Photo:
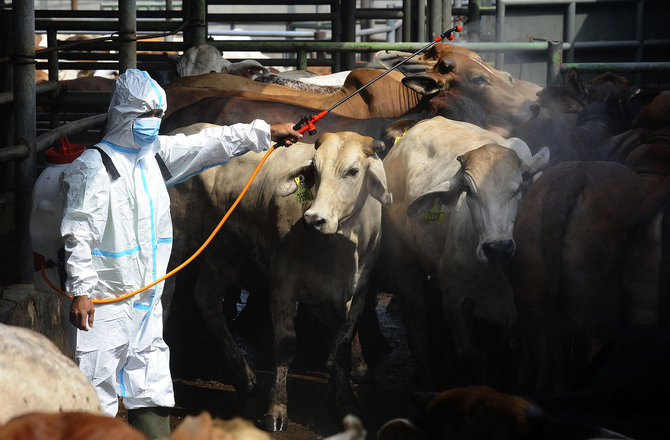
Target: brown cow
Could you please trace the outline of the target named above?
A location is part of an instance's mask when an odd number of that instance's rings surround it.
[[[479,103],[490,118],[506,129],[531,118],[533,114],[530,107],[536,100],[541,87],[529,82],[515,79],[509,73],[497,70],[483,61],[479,55],[472,51],[452,44],[438,43],[429,49],[424,55],[413,58],[398,68],[407,76],[402,83],[423,95],[435,93],[441,90],[456,90],[461,94],[469,97]],[[376,59],[385,66],[390,67],[409,55],[403,52],[387,51],[377,53]]]
[[[424,396],[428,400],[415,422],[403,418],[390,420],[379,430],[377,440],[492,440],[587,440],[624,439],[633,440],[624,435],[596,426],[560,420],[545,412],[542,408],[523,398],[498,392],[488,386],[467,386]]]
[[[532,186],[521,204],[514,228],[517,251],[512,264],[512,284],[521,330],[521,338],[527,355],[518,373],[523,387],[540,392],[552,392],[573,389],[583,375],[587,364],[625,324],[624,309],[632,303],[625,297],[622,274],[635,219],[645,195],[640,178],[628,168],[615,162],[589,162],[567,161],[548,168]]]
[[[15,418],[0,428],[0,438],[4,440],[147,440],[146,436],[120,419],[86,413],[72,412],[63,413],[32,413]],[[165,440],[230,440],[234,439],[253,440],[270,440],[270,435],[256,428],[250,421],[238,417],[228,420],[212,419],[208,412],[203,412],[198,416],[187,416],[173,431]]]
[[[333,112],[355,118],[384,117],[397,117],[412,111],[419,102],[421,95],[431,95],[447,89],[472,99],[480,105],[497,125],[511,125],[529,119],[532,115],[529,107],[535,100],[540,87],[526,82],[513,79],[509,74],[497,71],[481,61],[476,53],[462,48],[448,51],[450,57],[443,57],[439,63],[435,63],[432,70],[415,75],[405,72],[409,77],[403,79],[403,74],[393,71],[372,84],[361,92],[333,110]],[[304,92],[277,85],[246,82],[223,76],[224,83],[214,87],[225,88],[228,94],[258,98],[257,93],[272,94],[271,98],[301,105],[305,105],[324,110],[329,108],[379,76],[381,72],[376,69],[360,68],[350,73],[340,91],[330,94]],[[213,82],[204,80],[221,74],[211,74],[197,78],[177,81],[174,85],[193,86],[198,79],[200,86],[213,87]],[[166,90],[170,104],[170,91]],[[452,46],[446,45],[445,51]]]
[[[174,81],[165,88],[168,101],[168,109],[182,106],[194,102],[201,94],[190,97],[179,90],[175,90],[179,95],[173,93],[175,88],[180,86],[191,87],[207,87],[209,95],[214,94],[276,100],[299,105],[308,105],[316,109],[326,110],[384,72],[376,69],[354,69],[348,77],[341,89],[335,93],[327,94],[303,91],[275,84],[265,84],[241,77],[219,73],[212,73],[191,77],[187,77]],[[393,117],[402,115],[408,112],[418,104],[421,96],[401,84],[403,75],[397,72],[392,72],[333,110],[334,113],[356,118],[385,117]],[[173,99],[173,94],[182,98]]]
[[[259,118],[271,124],[283,122],[287,120],[298,122],[302,117],[314,115],[319,111],[308,107],[271,100],[224,96],[207,97],[172,113],[161,123],[161,130],[165,133],[196,123],[209,123],[219,125],[228,125],[236,123],[247,123]],[[377,139],[384,139],[388,150],[392,145],[393,141],[387,143],[385,138],[386,130],[393,122],[401,123],[405,129],[413,122],[436,116],[443,116],[449,119],[472,123],[477,125],[484,124],[484,118],[478,105],[458,95],[449,100],[438,96],[426,102],[419,109],[422,113],[413,113],[397,118],[370,118],[362,119],[350,118],[337,114],[329,114],[316,123],[316,134],[304,133],[303,142],[314,142],[320,134],[327,132],[351,131]]]

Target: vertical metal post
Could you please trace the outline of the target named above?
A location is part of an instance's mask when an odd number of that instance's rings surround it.
[[[481,0],[470,0],[468,4],[468,14],[466,28],[468,39],[468,41],[476,42],[480,41],[481,21]]]
[[[426,29],[427,25],[426,18],[426,0],[417,0],[416,21],[417,24],[416,29],[416,41],[426,41]]]
[[[35,68],[35,13],[33,0],[18,0],[13,3],[13,13],[12,22],[14,50],[13,58],[14,66],[13,86],[14,90],[14,107],[16,116],[14,120],[14,131],[16,143],[25,143],[29,148],[30,154],[27,158],[16,163],[15,209],[18,264],[18,276],[20,282],[32,282],[32,253],[29,237],[29,224],[32,192],[37,176],[36,133]]]
[[[413,21],[412,12],[412,0],[403,0],[403,12],[402,35],[402,42],[408,42],[412,41],[413,30],[412,29],[412,19]]]
[[[558,84],[560,79],[560,71],[563,55],[563,43],[556,41],[548,41],[547,56],[547,66],[546,87]]]
[[[356,0],[342,0],[342,40],[346,42],[356,42],[356,25],[355,12]],[[349,70],[353,69],[355,62],[355,53],[351,52],[346,52],[342,54],[342,64],[343,70]]]
[[[342,7],[338,0],[333,0],[331,3],[331,12],[334,20],[331,23],[331,40],[339,42],[342,41],[342,19],[343,21]],[[332,54],[333,62],[333,72],[339,72],[345,70],[342,66],[342,55],[339,51]]]
[[[429,9],[430,13],[429,18],[429,30],[430,28],[429,40],[433,40],[443,32],[441,32],[442,18],[442,0],[428,0]],[[452,0],[443,0],[446,2],[450,2]]]
[[[58,66],[58,50],[47,53],[49,81],[58,81],[58,75],[59,71]],[[51,106],[50,111],[50,128],[53,129],[59,125],[60,121],[60,112],[57,106]],[[50,29],[47,30],[47,48],[57,48],[58,41],[57,40],[57,33],[56,29]],[[58,89],[51,92],[51,98],[56,98],[58,94]]]
[[[191,22],[191,28],[189,34],[189,40],[184,42],[188,43],[188,47],[197,46],[206,42],[207,32],[207,25],[206,21],[207,7],[206,0],[195,0],[190,2],[190,8],[188,18]]]
[[[498,0],[496,3],[496,42],[503,42],[505,37],[504,36],[505,14],[505,4],[504,0]],[[496,53],[495,58],[495,67],[501,70],[504,58],[504,53]]]
[[[165,0],[165,3],[166,11],[171,11],[174,9],[173,4],[173,0]],[[169,35],[165,37],[165,41],[172,41],[174,40],[174,36],[173,35]],[[166,20],[168,21],[172,21],[171,17]]]
[[[565,28],[564,29],[564,41],[566,41],[571,45],[568,51],[567,58],[568,62],[574,62],[574,46],[576,35],[575,21],[576,9],[576,2],[570,2],[567,6],[566,14],[564,24]]]
[[[452,27],[452,0],[443,0],[442,5],[442,16],[440,33],[443,31]]]
[[[298,50],[297,55],[297,69],[300,70],[306,70],[307,68],[307,51],[305,50]]]
[[[136,68],[137,64],[136,43],[136,0],[119,0],[119,73],[122,73],[131,68]]]
[[[368,29],[372,27],[373,21],[369,19],[360,19],[360,26],[361,30]],[[365,52],[360,54],[361,61],[369,62],[373,60],[373,54],[369,52]],[[372,0],[360,0],[361,9],[368,9],[372,7]],[[370,35],[360,35],[360,42],[369,42],[371,39]]]
[[[47,55],[49,81],[57,81],[59,72],[58,65],[58,50],[51,51]],[[47,48],[57,48],[57,30],[52,28],[47,30]]]
[[[1,225],[9,224],[14,222],[15,215],[11,205],[9,197],[5,197],[5,194],[10,192],[14,188],[15,174],[15,166],[14,162],[7,162],[5,163],[0,163],[0,214],[2,217]],[[9,103],[0,105],[0,110],[5,117],[0,118],[0,141],[3,146],[15,145],[13,133],[13,123],[14,117],[13,112],[9,110],[12,104]],[[0,41],[0,57],[10,56],[12,52],[12,43],[14,38],[11,34],[12,10],[0,10],[0,26],[7,30],[8,37]],[[0,63],[0,91],[13,91],[13,66],[9,63]]]
[[[635,54],[635,62],[641,62],[643,57],[644,24],[644,8],[645,10],[644,0],[638,0],[636,7],[636,20],[635,37],[638,43]],[[635,81],[638,85],[642,83],[642,73],[639,72],[635,74]]]

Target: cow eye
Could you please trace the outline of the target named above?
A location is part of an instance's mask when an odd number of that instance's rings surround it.
[[[358,173],[359,172],[358,168],[352,168],[348,170],[347,170],[345,174],[346,177],[355,177]]]
[[[488,84],[488,79],[482,76],[477,76],[472,79],[472,82],[476,85],[480,86]]]

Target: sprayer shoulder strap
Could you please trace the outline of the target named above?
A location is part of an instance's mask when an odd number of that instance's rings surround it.
[[[105,167],[112,180],[119,179],[120,175],[117,169],[112,160],[106,152],[97,146],[90,147],[96,150],[100,153],[103,164]],[[161,156],[157,152],[155,157],[163,178],[166,182],[173,177],[172,176],[165,163]]]
[[[114,180],[119,179],[120,175],[116,167],[111,159],[107,153],[102,149],[96,146],[90,147],[96,150],[100,153],[102,161],[111,179]]]

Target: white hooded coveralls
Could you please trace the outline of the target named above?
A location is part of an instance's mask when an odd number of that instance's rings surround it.
[[[155,157],[156,152],[160,154],[172,176],[167,186],[178,183],[208,168],[225,162],[248,151],[261,151],[269,148],[271,142],[269,125],[260,119],[248,124],[208,128],[195,135],[159,136],[151,146],[139,148],[132,137],[133,122],[139,116],[155,109],[166,110],[166,93],[146,72],[130,69],[117,79],[108,112],[108,132],[97,146],[107,153],[121,176],[112,181],[97,150],[87,150],[67,168],[63,175],[62,186],[65,202],[61,231],[65,244],[67,278],[66,289],[72,296],[87,295],[93,300],[119,297],[147,285],[165,274],[171,252],[172,230],[168,191]],[[76,333],[75,359],[96,390],[106,415],[113,416],[118,412],[117,396],[121,396],[127,409],[157,406],[175,406],[169,366],[169,350],[162,337],[163,329],[161,297],[163,282],[128,299],[107,304],[96,304],[93,326],[87,331],[73,329]]]

